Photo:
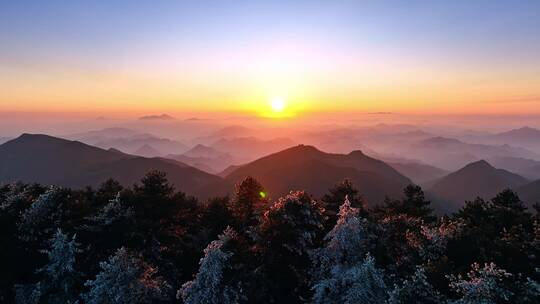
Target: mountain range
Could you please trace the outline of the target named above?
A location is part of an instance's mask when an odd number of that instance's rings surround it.
[[[400,197],[404,187],[413,182],[422,184],[438,211],[449,212],[459,209],[466,200],[472,200],[478,196],[488,200],[502,190],[508,188],[514,189],[529,206],[540,201],[540,180],[531,182],[518,174],[495,167],[483,160],[473,162],[454,172],[450,173],[438,168],[418,163],[387,163],[369,156],[358,150],[347,154],[327,153],[308,145],[297,145],[260,158],[245,164],[226,167],[218,176],[207,172],[219,172],[215,168],[205,167],[206,163],[196,163],[197,159],[218,161],[229,154],[213,147],[197,146],[173,159],[154,157],[142,157],[129,154],[113,148],[107,150],[79,142],[38,134],[24,134],[19,137],[0,145],[0,183],[17,181],[32,182],[78,188],[89,186],[96,187],[109,178],[114,178],[126,186],[135,183],[150,170],[159,170],[166,173],[169,180],[177,189],[204,199],[228,194],[234,189],[233,185],[248,176],[256,177],[267,190],[269,197],[274,199],[293,190],[305,190],[316,197],[323,195],[334,185],[346,178],[351,180],[371,206],[380,203],[387,197]],[[180,160],[194,161],[187,164]]]
[[[199,144],[182,154],[170,154],[165,157],[182,162],[206,172],[214,174],[222,171],[233,164],[243,162],[227,153],[219,151],[217,149],[200,144]]]
[[[471,163],[460,169],[441,178],[432,184],[427,190],[437,199],[441,199],[448,203],[448,209],[455,211],[464,205],[465,201],[469,201],[473,200],[477,197],[481,197],[485,199],[492,199],[496,194],[505,189],[514,189],[526,185],[530,181],[518,175],[503,169],[497,169],[484,160],[475,162]]]
[[[350,179],[358,188],[364,197],[373,205],[383,201],[385,196],[396,197],[400,196],[404,187],[413,182],[382,161],[367,156],[360,151],[354,151],[348,154],[333,154],[323,152],[312,146],[299,145],[262,158],[237,168],[224,177],[231,182],[237,182],[246,176],[252,176],[259,180],[266,188],[271,196],[275,198],[287,193],[293,189],[302,189],[315,196],[319,196],[327,192],[330,187],[346,178]]]
[[[32,182],[78,188],[89,186],[97,186],[109,178],[113,178],[125,185],[130,185],[136,182],[149,171],[155,169],[167,173],[168,178],[178,189],[197,196],[206,197],[225,194],[230,190],[227,182],[221,178],[176,161],[159,158],[145,158],[122,153],[112,150],[106,150],[79,142],[66,140],[45,135],[25,134],[0,146],[0,181],[5,182],[19,181]]]

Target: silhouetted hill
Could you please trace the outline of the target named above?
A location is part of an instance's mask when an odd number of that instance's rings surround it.
[[[531,180],[535,180],[540,178],[540,161],[530,159],[514,157],[497,157],[495,158],[489,159],[489,162],[495,166],[495,167],[507,170],[513,172]]]
[[[248,176],[254,177],[260,181],[274,198],[287,193],[292,189],[298,189],[305,190],[316,196],[322,196],[330,187],[346,178],[351,179],[366,199],[372,204],[377,204],[383,201],[385,196],[391,196],[396,197],[401,195],[403,188],[412,182],[410,180],[382,161],[369,157],[358,151],[354,151],[348,154],[333,154],[322,152],[311,146],[300,145],[262,158],[242,166],[231,172],[225,178],[231,182],[237,182]]]
[[[12,139],[13,138],[7,137],[0,137],[0,144],[2,144]]]
[[[222,156],[226,154],[226,153],[219,151],[214,148],[206,146],[201,144],[198,144],[183,154],[184,156],[193,157],[202,157],[213,158]]]
[[[506,144],[498,145],[494,145],[467,143],[453,138],[439,137],[433,137],[415,143],[409,146],[404,147],[403,151],[408,155],[440,168],[451,170],[462,167],[469,163],[483,159],[487,159],[495,157],[512,157],[535,158],[540,156],[538,154],[520,147],[511,146]]]
[[[163,114],[159,115],[149,115],[140,117],[139,120],[144,120],[148,121],[149,120],[160,121],[164,121],[175,120],[175,118],[167,114]]]
[[[519,196],[522,201],[526,203],[529,207],[533,205],[534,204],[539,203],[540,205],[540,179],[538,180],[537,180],[522,186],[515,189]]]
[[[424,164],[416,163],[387,163],[392,167],[405,176],[409,178],[414,182],[418,184],[422,184],[442,177],[448,174],[449,172],[445,170],[432,166]]]
[[[243,165],[230,165],[232,166],[228,166],[226,169],[219,173],[217,175],[224,178],[230,174],[234,171],[241,167]]]
[[[481,197],[485,199],[490,199],[503,190],[507,188],[513,188],[521,186],[528,182],[526,179],[518,175],[502,169],[496,169],[484,160],[482,160],[469,164],[457,171],[449,174],[436,182],[429,188],[429,192],[442,199],[453,204],[454,209],[458,209],[468,200],[472,200],[477,197]]]
[[[171,154],[167,155],[167,158],[173,159],[197,168],[203,171],[214,174],[220,172],[229,166],[237,162],[236,158],[227,153],[219,151],[213,148],[199,144],[182,154]]]
[[[140,133],[136,131],[127,128],[117,127],[110,127],[112,128],[107,128],[99,130],[93,130],[85,132],[66,135],[67,136],[60,136],[63,138],[80,141],[91,144],[98,141],[102,140],[106,138],[113,138],[128,137],[133,136]]]
[[[176,161],[157,158],[136,157],[131,155],[105,150],[75,141],[71,141],[44,135],[23,134],[23,135],[0,146],[0,181],[5,182],[17,181],[36,182],[77,188],[81,188],[88,185],[97,186],[108,178],[113,178],[126,185],[130,185],[138,181],[149,171],[154,169],[166,172],[170,182],[174,184],[178,189],[203,198],[218,194],[223,194],[230,190],[226,182],[219,177],[212,175]]]
[[[288,138],[277,138],[269,140],[263,140],[253,137],[236,137],[238,138],[227,139],[223,138],[211,145],[211,147],[230,154],[237,157],[253,159],[283,150],[284,149],[289,148],[295,145],[294,141]]]
[[[500,139],[506,139],[514,141],[517,140],[523,140],[527,141],[534,140],[540,140],[540,130],[526,126],[518,129],[514,129],[506,132],[499,133],[495,135],[494,136]]]
[[[138,134],[129,137],[111,138],[106,138],[94,143],[88,143],[95,146],[106,149],[113,148],[130,153],[135,154],[143,146],[147,145],[158,151],[162,154],[180,153],[187,150],[188,148],[184,143],[166,138],[161,138],[148,134]]]
[[[162,153],[148,144],[145,144],[142,146],[133,153],[134,154],[139,156],[148,157],[158,157],[162,155]]]

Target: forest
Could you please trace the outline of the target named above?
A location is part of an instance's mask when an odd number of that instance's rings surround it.
[[[403,189],[402,196],[367,205],[361,194],[349,180],[342,180],[318,199],[303,191],[292,191],[287,195],[274,199],[256,179],[248,177],[236,185],[232,196],[210,198],[204,201],[175,190],[163,172],[151,171],[130,188],[110,179],[95,189],[90,187],[80,190],[35,184],[13,183],[0,186],[0,303],[221,303],[540,303],[540,208],[537,203],[532,210],[527,208],[515,192],[506,190],[491,198],[478,198],[468,202],[456,213],[444,215],[436,214],[419,186],[410,185]]]

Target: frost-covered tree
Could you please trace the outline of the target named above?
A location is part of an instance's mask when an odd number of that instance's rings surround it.
[[[48,256],[48,263],[36,272],[41,275],[41,280],[37,283],[18,287],[16,300],[20,303],[47,303],[56,304],[75,303],[77,299],[78,295],[74,292],[74,288],[79,279],[79,274],[75,269],[76,255],[80,252],[79,245],[76,241],[74,235],[71,239],[59,229],[49,241],[49,249],[41,251]]]
[[[101,271],[94,280],[89,280],[85,284],[90,290],[83,297],[86,303],[91,304],[112,303],[117,304],[140,303],[147,303],[166,298],[170,287],[168,283],[160,277],[155,275],[158,273],[156,268],[148,264],[134,254],[129,253],[126,249],[122,247],[112,256],[106,261],[100,263]]]
[[[347,198],[351,206],[358,209],[361,214],[364,215],[367,204],[366,202],[359,193],[358,189],[355,188],[353,184],[348,178],[338,183],[333,188],[329,189],[329,193],[325,194],[322,198],[322,202],[324,203],[325,212],[328,217],[328,223],[326,223],[327,229],[331,229],[335,225],[337,220],[340,207],[343,203],[346,197]]]
[[[76,255],[82,250],[78,249],[80,245],[76,242],[75,235],[71,238],[64,234],[59,228],[50,242],[50,249],[43,251],[48,257],[48,263],[42,268],[38,270],[44,277],[41,283],[41,287],[42,297],[47,298],[46,303],[71,303],[75,302],[76,296],[73,291],[73,287],[77,282],[79,278],[79,274],[75,269]]]
[[[364,260],[354,265],[335,265],[330,271],[328,277],[317,282],[313,287],[314,291],[313,302],[317,304],[331,304],[336,303],[353,304],[375,304],[384,303],[387,297],[387,288],[384,277],[384,272],[375,266],[375,260],[368,254]]]
[[[375,303],[382,301],[386,298],[385,284],[382,271],[375,268],[375,261],[368,253],[369,233],[366,220],[359,217],[359,208],[353,208],[347,195],[339,210],[336,226],[324,237],[325,244],[321,249],[314,251],[313,257],[315,282],[313,286],[315,303]]]
[[[322,223],[324,209],[305,192],[299,191],[297,192],[292,192],[284,197],[280,198],[274,204],[263,216],[263,221],[259,227],[258,238],[265,241],[260,245],[273,247],[279,251],[286,251],[295,254],[307,254],[316,244],[317,237],[321,234],[323,228]]]
[[[23,241],[30,242],[36,242],[45,239],[52,234],[59,225],[61,220],[61,213],[59,196],[61,192],[56,187],[51,187],[43,194],[38,197],[31,205],[31,206],[22,213],[18,224],[18,228],[20,232],[20,237]]]
[[[37,284],[15,285],[15,303],[20,304],[40,304],[41,292],[40,283],[35,283]]]
[[[455,301],[456,304],[480,304],[503,303],[509,303],[513,293],[507,286],[508,280],[513,275],[498,267],[493,263],[486,263],[482,268],[478,263],[473,263],[471,271],[467,273],[467,278],[463,278],[461,275],[457,276],[448,276],[451,282],[450,287],[457,293],[461,295],[461,298]]]
[[[431,225],[422,225],[420,228],[420,233],[407,233],[407,242],[416,249],[423,260],[427,262],[439,259],[446,253],[448,242],[457,237],[462,230],[464,225],[459,219],[453,220],[444,217],[441,218],[437,224]]]
[[[107,204],[100,209],[98,213],[90,217],[89,220],[92,224],[88,228],[92,230],[98,230],[111,225],[118,222],[130,219],[134,216],[134,212],[132,208],[123,204],[118,193],[115,199],[110,200],[108,204]]]
[[[339,217],[335,226],[324,238],[325,244],[321,249],[316,250],[312,256],[317,269],[316,272],[325,273],[335,265],[339,264],[344,265],[349,265],[357,263],[363,259],[368,252],[368,244],[370,236],[368,229],[368,224],[366,219],[359,218],[359,208],[354,208],[346,195],[345,202],[341,205],[338,215]]]
[[[226,282],[225,273],[228,269],[231,269],[230,259],[234,254],[224,249],[228,242],[238,237],[232,228],[228,227],[219,237],[218,240],[212,241],[204,250],[205,255],[200,261],[200,267],[198,272],[193,280],[185,283],[177,294],[177,298],[181,298],[187,304],[227,304],[238,303],[241,297],[240,290],[235,286],[231,286]]]
[[[427,304],[433,304],[444,303],[442,295],[438,293],[428,281],[426,276],[425,271],[422,267],[418,267],[415,273],[410,278],[403,281],[401,285],[396,285],[393,291],[390,292],[388,304],[406,304],[410,303]]]

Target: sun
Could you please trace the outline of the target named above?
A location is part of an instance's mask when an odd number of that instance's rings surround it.
[[[273,111],[278,113],[284,111],[286,104],[285,100],[282,98],[275,98],[271,100],[271,107]]]

